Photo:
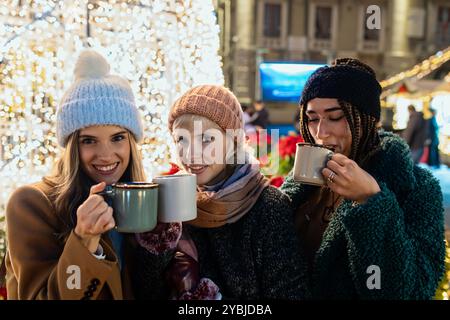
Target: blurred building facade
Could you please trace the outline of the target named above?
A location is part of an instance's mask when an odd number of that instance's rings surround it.
[[[450,0],[257,0],[214,0],[218,19],[221,30],[221,47],[226,85],[232,89],[242,103],[248,103],[260,97],[257,67],[261,61],[273,60],[278,61],[295,61],[329,63],[337,57],[351,56],[358,58],[372,66],[375,70],[379,80],[406,69],[450,44]],[[269,104],[272,121],[281,123],[291,120],[296,106],[289,103],[279,109],[280,104],[274,105]],[[444,68],[436,77],[443,78],[449,71]]]

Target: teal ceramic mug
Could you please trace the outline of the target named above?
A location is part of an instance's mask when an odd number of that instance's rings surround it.
[[[117,183],[106,187],[104,191],[97,193],[104,196],[107,202],[113,209],[113,216],[115,220],[117,231],[127,233],[138,233],[150,231],[156,227],[158,210],[158,189],[159,185],[155,183],[139,182],[127,182],[123,183]]]

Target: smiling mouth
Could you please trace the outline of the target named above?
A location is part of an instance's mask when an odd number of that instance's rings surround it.
[[[112,173],[118,168],[119,164],[119,162],[116,162],[116,163],[108,165],[93,165],[93,166],[97,172],[101,173],[99,174],[107,175]]]
[[[188,168],[190,172],[196,174],[200,174],[204,172],[207,168],[209,166],[199,165],[189,165]]]

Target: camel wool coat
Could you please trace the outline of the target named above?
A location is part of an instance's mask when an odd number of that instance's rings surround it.
[[[13,300],[20,299],[42,300],[53,299],[75,300],[84,299],[134,299],[129,275],[133,265],[133,238],[129,236],[124,236],[123,247],[124,256],[123,271],[120,270],[118,259],[108,235],[104,234],[100,242],[106,256],[104,260],[97,259],[81,242],[79,238],[72,230],[66,239],[57,236],[67,229],[66,224],[56,213],[51,196],[52,187],[45,181],[19,188],[11,196],[7,206],[6,215],[8,251],[6,257],[6,282],[8,298]]]

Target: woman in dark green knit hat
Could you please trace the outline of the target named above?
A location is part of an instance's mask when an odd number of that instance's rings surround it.
[[[404,141],[390,133],[378,133],[377,127],[380,117],[380,98],[381,88],[372,69],[357,59],[337,59],[332,66],[319,69],[307,80],[300,103],[300,128],[306,142],[325,145],[334,149],[335,153],[322,172],[328,184],[322,188],[296,183],[291,174],[281,188],[291,199],[295,212],[295,221],[302,246],[309,258],[309,273],[314,299],[429,299],[433,297],[444,270],[445,251],[442,194],[438,182],[429,171],[414,165],[408,147]]]
[[[146,250],[140,250],[138,257],[139,274],[137,278],[139,298],[210,299],[241,299],[246,300],[269,299],[286,299],[293,300],[309,298],[306,273],[307,267],[305,256],[300,253],[288,197],[276,188],[268,185],[268,181],[260,172],[258,163],[251,161],[251,156],[244,148],[243,112],[235,95],[225,87],[213,85],[201,85],[190,90],[176,101],[169,115],[169,128],[176,143],[183,169],[197,176],[197,219],[182,224],[183,234],[175,248],[167,250],[163,254],[173,252],[164,274],[155,273],[154,265],[155,255],[148,252],[158,253],[154,249],[161,237],[145,234],[138,236],[138,242]],[[161,284],[162,279],[167,279],[166,283]]]

